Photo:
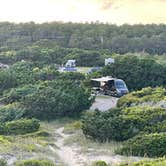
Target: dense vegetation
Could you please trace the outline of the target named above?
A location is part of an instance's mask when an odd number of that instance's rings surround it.
[[[32,61],[39,66],[43,64],[61,64],[72,58],[76,59],[77,65],[82,66],[93,66],[104,65],[104,57],[110,57],[110,55],[115,53],[120,54],[124,54],[129,52],[133,53],[138,52],[153,54],[157,54],[161,55],[166,53],[166,49],[165,45],[166,39],[165,25],[124,25],[120,26],[105,24],[94,23],[90,24],[59,23],[57,22],[52,23],[36,24],[32,22],[23,24],[14,24],[5,22],[0,24],[0,60],[1,62],[10,64],[22,60]]]
[[[15,166],[55,166],[55,164],[50,161],[46,160],[22,160],[24,161],[20,161],[15,164]]]
[[[112,52],[121,53],[121,54],[129,52],[140,52],[144,51],[153,54],[162,54],[166,52],[165,44],[166,40],[165,25],[132,25],[124,25],[120,26],[98,23],[98,22],[90,24],[66,23],[60,23],[56,22],[52,23],[36,24],[32,22],[23,24],[16,24],[5,22],[0,24],[0,32],[1,40],[0,39],[1,46],[1,50],[8,50],[12,48],[15,50],[25,47],[39,41],[44,45],[58,45],[67,48],[77,48],[93,50],[94,49],[107,49]],[[48,41],[42,43],[41,41]]]
[[[2,125],[4,129],[4,132],[0,133],[2,134],[9,135],[14,134],[12,135],[20,134],[24,134],[34,132],[38,130],[40,126],[39,121],[35,119],[22,119],[13,121],[9,122],[6,122],[6,123]]]
[[[22,100],[22,105],[23,105],[25,109],[24,116],[29,117],[35,117],[39,119],[46,119],[59,117],[80,115],[79,114],[80,112],[89,108],[91,105],[92,100],[90,98],[90,93],[86,92],[86,90],[78,84],[70,81],[62,81],[56,82],[58,81],[52,81],[54,82],[50,82],[43,87],[38,90],[34,93],[28,95],[23,99]]]
[[[142,156],[146,155],[150,157],[163,156],[166,154],[166,144],[165,140],[166,140],[165,136],[166,128],[166,107],[162,105],[163,106],[157,105],[141,105],[141,101],[146,102],[151,101],[158,102],[161,100],[165,99],[165,88],[145,88],[140,91],[134,92],[123,97],[118,102],[121,107],[114,109],[109,110],[105,112],[96,111],[92,113],[87,113],[82,117],[83,126],[82,124],[83,133],[88,137],[101,141],[101,142],[106,141],[114,140],[119,141],[123,141],[128,140],[122,144],[123,146],[117,153],[128,155],[138,155]],[[123,99],[126,98],[126,100]]]
[[[121,164],[118,166],[165,166],[166,164],[166,159],[164,158],[159,159],[161,158],[158,159],[150,160],[141,161],[136,163],[128,164],[129,163],[125,164]]]
[[[139,91],[135,91],[128,94],[124,96],[119,99],[117,104],[119,108],[120,107],[126,107],[146,104],[149,105],[159,104],[160,101],[166,101],[166,89],[160,87],[154,88],[148,87],[146,88],[145,88]]]
[[[166,133],[152,133],[154,134],[141,135],[137,136],[132,139],[125,142],[123,147],[122,147],[118,153],[123,154],[127,154],[131,155],[131,154],[135,156],[141,156],[156,157],[165,156],[166,152]]]
[[[0,62],[10,66],[0,70],[0,102],[2,105],[0,108],[0,134],[7,136],[1,136],[0,142],[5,144],[9,135],[18,135],[25,134],[37,131],[40,136],[45,133],[40,130],[40,122],[34,118],[44,120],[57,119],[63,117],[77,117],[85,110],[89,109],[94,99],[90,94],[90,90],[86,83],[89,84],[89,78],[107,75],[123,79],[126,83],[130,90],[143,90],[130,93],[118,100],[118,108],[102,112],[98,111],[85,113],[83,116],[81,125],[84,133],[86,136],[102,142],[111,140],[120,141],[124,141],[123,147],[116,152],[127,156],[131,154],[136,155],[153,157],[164,156],[166,153],[165,131],[166,133],[166,109],[164,104],[158,102],[165,102],[166,90],[165,91],[166,79],[165,75],[166,71],[165,55],[166,53],[166,25],[124,25],[120,26],[96,23],[88,24],[60,23],[56,22],[52,23],[36,24],[32,22],[23,24],[16,24],[5,22],[0,24]],[[104,66],[104,59],[109,57],[115,58],[115,63],[105,67],[99,72],[86,76],[80,73],[61,73],[57,70],[60,65],[65,63],[69,59],[76,59],[77,66]],[[51,166],[55,165],[48,161],[40,160],[29,160],[16,163],[16,166],[42,166],[46,165]],[[97,161],[95,165],[107,165],[102,161]],[[125,54],[123,56],[118,54]],[[141,88],[148,87],[144,89]]]
[[[107,66],[102,70],[102,74],[108,76],[106,75],[111,75],[111,76],[123,79],[126,82],[129,89],[134,90],[142,89],[144,87],[150,86],[152,87],[165,85],[166,83],[166,77],[165,75],[166,71],[166,67],[155,62],[154,60],[145,58],[141,58],[134,56],[130,55],[126,56],[120,56],[116,58],[115,59],[115,63],[111,65]]]
[[[152,131],[153,125],[155,125],[161,122],[166,119],[166,110],[163,108],[143,107],[130,107],[132,108],[127,108],[122,110],[118,109],[109,110],[108,112],[96,112],[90,116],[89,114],[83,118],[83,130],[84,134],[88,135],[100,141],[113,140],[119,141],[123,141],[128,139],[138,134],[142,131],[145,132],[146,129],[149,128],[149,133],[151,128]]]
[[[97,161],[93,163],[92,166],[108,166],[105,161]]]

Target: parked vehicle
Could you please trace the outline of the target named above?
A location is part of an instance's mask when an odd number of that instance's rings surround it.
[[[92,83],[92,87],[94,87],[92,89],[93,93],[97,94],[101,94],[113,96],[120,97],[128,93],[129,92],[127,87],[125,83],[122,79],[113,78],[110,76],[106,76],[108,77],[103,77],[99,78],[91,79]]]
[[[61,71],[74,72],[78,71],[77,70],[76,65],[76,60],[68,60],[64,67],[63,67],[59,70]]]

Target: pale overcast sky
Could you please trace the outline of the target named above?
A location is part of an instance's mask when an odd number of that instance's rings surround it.
[[[68,21],[77,22],[84,22],[89,21],[87,22],[95,21],[106,22],[118,24],[122,24],[127,23],[131,24],[140,23],[146,24],[149,23],[166,23],[166,0],[0,0],[0,21],[21,22],[27,22],[32,21],[40,23],[45,22],[59,21],[70,22]]]

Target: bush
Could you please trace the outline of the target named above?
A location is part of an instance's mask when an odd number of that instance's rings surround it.
[[[4,91],[3,96],[4,97],[0,100],[3,102],[7,104],[20,101],[23,98],[27,95],[32,93],[36,91],[39,87],[40,89],[40,85],[34,85],[31,84],[27,85],[23,85],[25,86],[10,89],[10,91]]]
[[[0,166],[7,166],[7,161],[4,159],[0,159]]]
[[[10,138],[4,136],[0,136],[0,144],[4,145],[8,145],[12,142],[10,142]]]
[[[93,138],[94,139],[101,141],[101,142],[113,139],[118,139],[119,137],[119,132],[118,128],[113,128],[112,125],[113,124],[115,125],[114,121],[118,125],[119,125],[119,121],[117,120],[119,113],[120,115],[121,110],[117,108],[104,112],[100,112],[96,110],[95,112],[90,114],[90,113],[85,114],[82,118],[82,127],[83,133],[87,136],[89,136]],[[115,131],[116,130],[118,131]]]
[[[20,161],[15,164],[15,166],[54,166],[56,165],[51,162],[52,161],[44,160],[22,160],[24,161]]]
[[[166,159],[164,158],[159,159],[161,158],[157,159],[151,160],[145,160],[135,163],[129,164],[125,163],[127,164],[121,164],[118,166],[165,166],[166,164]]]
[[[14,103],[12,104],[11,104],[4,106],[0,108],[0,123],[5,123],[5,122],[19,119],[23,116],[24,112],[24,110],[20,107],[19,109],[19,105],[18,103]]]
[[[125,155],[145,156],[152,157],[162,157],[166,155],[166,133],[152,133],[154,134],[139,135],[133,138],[128,140],[129,141],[124,142],[123,146],[117,153]]]
[[[76,72],[72,73],[74,72],[69,72],[65,73],[61,73],[61,75],[59,75],[59,79],[68,80],[79,80],[77,81],[81,80],[84,80],[85,78],[85,77],[82,73]]]
[[[137,163],[135,163],[135,166],[143,166],[141,165],[147,166],[145,165],[152,166],[165,166],[166,164],[166,159],[164,158],[162,159],[157,159],[150,161],[141,161]]]
[[[92,166],[108,166],[105,161],[97,161],[93,163]]]
[[[166,111],[164,108],[146,107],[130,107],[122,110],[120,109],[112,109],[106,112],[97,112],[94,114],[86,116],[86,115],[83,117],[82,122],[83,123],[82,127],[83,133],[87,136],[89,136],[102,142],[105,141],[110,140],[123,141],[133,137],[141,132],[146,132],[155,130],[156,132],[165,131],[165,127],[160,128],[160,122],[161,124],[166,118]],[[155,126],[158,124],[159,126]],[[153,128],[154,125],[154,129]]]
[[[17,84],[16,80],[15,73],[12,72],[7,69],[1,69],[0,72],[0,92],[4,92],[2,91],[16,86]]]
[[[35,92],[31,94],[26,96],[22,101],[22,103],[25,108],[25,116],[30,118],[34,117],[40,119],[48,119],[60,117],[70,116],[74,116],[79,115],[82,111],[87,109],[91,106],[92,100],[91,98],[90,100],[90,93],[87,91],[81,86],[77,82],[67,81],[61,80],[63,81],[52,81],[45,85],[45,87],[39,89]]]
[[[147,133],[155,133],[166,132],[166,120],[164,120],[164,121],[156,123],[156,124],[151,125],[144,128],[144,131]]]
[[[34,132],[38,130],[40,126],[39,121],[35,119],[19,119],[21,120],[17,120],[5,123],[4,127],[5,129],[5,134],[9,135],[14,134],[14,135],[17,134],[24,134]]]
[[[148,88],[143,88],[143,89],[139,91],[135,91],[124,96],[119,99],[117,105],[119,107],[127,107],[135,105],[137,105],[148,102],[149,105],[151,101],[152,104],[154,104],[160,101],[165,100],[166,93],[166,89],[165,88],[161,88],[161,87],[156,88],[146,87]]]

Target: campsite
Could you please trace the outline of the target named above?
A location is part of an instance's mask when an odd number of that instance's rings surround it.
[[[96,22],[75,23],[73,22],[53,22],[37,23],[33,22],[23,23],[0,22],[0,166],[146,166],[166,166],[166,160],[166,55],[166,45],[165,24],[138,24],[130,25],[126,24],[118,25]],[[71,10],[75,9],[74,5]]]

